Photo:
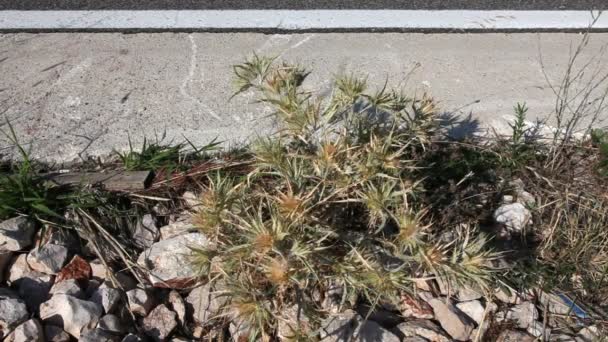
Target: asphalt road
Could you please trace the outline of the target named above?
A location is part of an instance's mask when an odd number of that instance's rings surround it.
[[[0,0],[0,10],[105,10],[116,9],[123,10],[204,9],[346,9],[370,9],[443,10],[458,9],[475,10],[608,10],[608,0],[340,0],[198,0]]]

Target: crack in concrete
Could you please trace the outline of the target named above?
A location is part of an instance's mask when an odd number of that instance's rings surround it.
[[[282,57],[286,52],[290,50],[295,49],[303,45],[309,41],[316,36],[316,34],[312,34],[305,37],[291,46],[284,49],[283,50],[277,57],[278,58]]]
[[[216,120],[221,120],[220,118],[213,110],[196,98],[189,93],[187,87],[192,81],[197,67],[196,63],[198,51],[198,47],[191,33],[188,35],[191,45],[191,54],[190,65],[188,73],[184,79],[180,87],[180,93],[185,97],[196,103],[202,107],[209,115],[213,116]]]

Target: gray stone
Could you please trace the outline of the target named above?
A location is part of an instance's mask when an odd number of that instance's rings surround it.
[[[541,322],[535,321],[526,328],[526,331],[531,335],[544,341],[547,341],[551,333],[551,328],[547,327],[543,327],[543,325]]]
[[[7,267],[11,262],[13,258],[13,252],[9,251],[2,250],[0,246],[0,283],[4,283],[4,274],[6,273]]]
[[[489,314],[495,314],[498,310],[498,306],[495,302],[488,300],[487,300],[485,304],[486,309]]]
[[[509,204],[514,202],[514,197],[511,195],[503,195],[502,202],[504,204]]]
[[[346,342],[353,336],[357,328],[357,322],[356,318],[357,314],[353,311],[350,310],[343,313],[329,316],[321,323],[321,331],[320,333],[321,341],[328,342]]]
[[[78,298],[82,299],[84,295],[83,291],[78,283],[75,279],[67,279],[53,285],[50,290],[50,295],[59,294],[64,294],[72,296]]]
[[[495,313],[498,309],[498,306],[494,303],[488,300],[485,305],[485,313],[486,317],[480,322],[477,322],[478,326],[472,333],[471,338],[475,341],[478,336],[480,337],[476,340],[485,341],[485,337],[491,326],[493,322],[491,318]]]
[[[69,334],[65,332],[62,328],[54,325],[45,325],[44,327],[45,337],[47,342],[70,342],[71,339]]]
[[[10,267],[8,281],[12,288],[16,288],[19,294],[23,299],[31,312],[37,312],[40,304],[48,299],[50,290],[53,284],[54,279],[53,276],[32,270],[26,260],[26,254],[21,254],[14,258],[12,265]]]
[[[59,245],[66,247],[69,250],[70,254],[78,254],[80,251],[81,243],[79,238],[77,234],[72,230],[48,228],[52,230],[49,237],[48,241],[45,243]]]
[[[413,337],[407,337],[401,340],[403,342],[428,342],[428,340],[424,338],[417,336]]]
[[[514,306],[507,312],[506,319],[515,321],[519,328],[526,329],[537,321],[539,317],[539,312],[534,303],[530,302],[524,302]]]
[[[30,319],[15,328],[4,340],[4,342],[45,342],[43,329],[40,323],[37,319]]]
[[[188,208],[191,209],[196,210],[199,205],[200,207],[200,201],[198,197],[195,193],[190,191],[183,192],[182,199]]]
[[[304,313],[304,311],[298,305],[294,305],[286,309],[282,310],[281,315],[277,322],[277,332],[280,339],[288,341],[303,333],[304,334],[309,334],[312,330],[308,317]]]
[[[91,296],[90,301],[91,301],[100,305],[103,307],[105,313],[108,314],[113,313],[119,303],[120,303],[122,294],[120,290],[110,287],[106,281],[96,289]]]
[[[78,341],[81,342],[117,342],[121,341],[120,337],[110,332],[99,329],[92,329],[82,334]]]
[[[574,337],[566,334],[553,334],[549,337],[548,341],[555,342],[574,342],[576,341]]]
[[[497,336],[496,342],[532,342],[536,340],[535,337],[525,332],[520,331],[516,330],[506,330],[502,332],[501,332],[498,337]]]
[[[356,306],[355,310],[359,315],[384,327],[392,327],[398,324],[403,321],[403,316],[398,313],[397,310],[393,310],[391,305],[387,303],[383,303],[373,308],[366,304],[361,304]]]
[[[74,337],[79,338],[82,332],[94,328],[103,312],[103,308],[98,304],[78,299],[68,295],[59,294],[54,296],[40,306],[40,318],[46,323],[62,327],[67,332]]]
[[[233,341],[247,341],[251,340],[251,333],[252,329],[248,322],[245,321],[239,317],[232,317],[229,325],[229,329],[230,335]]]
[[[470,339],[473,341],[485,341],[484,338],[484,337],[487,332],[488,326],[489,326],[485,321],[483,327],[478,327],[476,328],[472,331]]]
[[[357,317],[358,328],[353,336],[354,341],[358,341],[365,342],[377,339],[384,342],[400,342],[399,338],[391,332],[385,329],[374,321],[368,320],[364,321],[362,317]]]
[[[26,304],[24,301],[19,298],[17,294],[10,290],[5,288],[0,288],[0,339],[5,334],[27,320],[29,316]]]
[[[178,292],[174,290],[169,292],[168,301],[171,306],[172,311],[174,311],[177,315],[177,320],[179,325],[183,326],[186,321],[186,304],[184,300]]]
[[[116,272],[114,276],[119,285],[122,290],[127,291],[134,289],[139,285],[138,281],[133,278],[127,271],[123,271],[121,272]]]
[[[13,283],[26,276],[30,274],[33,270],[29,266],[26,261],[27,257],[27,254],[18,254],[12,261],[9,270],[8,283],[12,285]]]
[[[458,292],[458,288],[448,282],[443,280],[441,277],[437,277],[435,280],[437,284],[439,289],[440,295],[448,297],[451,297]],[[445,243],[449,243],[452,242],[455,237],[450,238],[452,239],[447,239]]]
[[[414,284],[418,290],[424,291],[427,292],[431,292],[432,290],[430,285],[429,284],[432,280],[427,279],[423,278],[416,278],[414,279],[413,280]]]
[[[137,281],[126,271],[120,271],[116,272],[111,269],[109,271],[99,258],[94,260],[90,262],[92,272],[92,279],[97,280],[100,284],[105,281],[110,283],[110,275],[111,273],[120,286],[124,291],[128,291],[133,289],[137,287],[138,285]]]
[[[47,274],[57,274],[67,262],[69,252],[67,248],[60,245],[50,244],[46,244],[42,246],[32,249],[26,258],[29,265],[33,270]]]
[[[192,222],[192,218],[193,216],[192,211],[186,210],[182,210],[181,212],[175,213],[171,213],[169,216],[168,223],[183,222]]]
[[[436,319],[447,333],[454,339],[458,341],[467,341],[472,333],[474,326],[470,319],[450,302],[446,302],[443,300],[437,298],[433,298],[427,301],[433,309]]]
[[[101,285],[103,282],[96,279],[90,279],[88,282],[87,287],[85,291],[85,297],[88,298],[92,297],[93,295]]]
[[[160,235],[159,228],[158,228],[155,220],[151,214],[145,214],[142,218],[136,225],[135,229],[133,233],[132,237],[137,245],[142,248],[148,248],[157,240]]]
[[[192,220],[184,220],[182,221],[178,221],[167,225],[160,228],[160,239],[163,240],[177,236],[185,234],[196,231],[197,229],[191,221]]]
[[[35,226],[34,222],[24,217],[16,217],[0,222],[0,248],[5,251],[20,251],[32,245],[35,232]]]
[[[482,321],[484,315],[485,309],[481,302],[477,300],[470,301],[462,302],[456,304],[456,307],[464,313],[470,318],[478,324]]]
[[[155,287],[159,287],[180,289],[187,288],[195,284],[198,277],[198,271],[190,261],[191,247],[201,248],[209,245],[209,241],[202,233],[190,233],[160,241],[154,244],[148,249],[142,252],[137,261],[140,266],[150,271],[150,280]]]
[[[195,322],[205,325],[214,317],[219,314],[221,310],[226,303],[228,299],[217,286],[215,290],[211,290],[211,285],[208,283],[203,286],[198,287],[192,290],[186,299],[187,306],[190,312],[192,312],[193,318]]]
[[[37,312],[40,305],[49,298],[49,292],[53,284],[53,276],[33,271],[33,272],[15,282],[14,283],[18,290],[19,295],[23,298],[31,312]]]
[[[97,257],[98,255],[94,245],[91,241],[86,241],[82,247],[81,246],[81,250],[80,254],[81,254],[87,258],[87,259]]]
[[[95,259],[88,263],[90,264],[91,270],[91,275],[92,279],[98,280],[101,283],[107,279],[108,277],[108,271],[103,263],[100,259]]]
[[[534,206],[536,203],[535,197],[531,194],[530,193],[525,191],[518,192],[516,201],[528,207]]]
[[[130,310],[142,316],[146,316],[154,307],[155,303],[154,297],[146,290],[137,288],[126,292],[128,300]]]
[[[518,295],[516,291],[512,290],[507,291],[506,289],[499,288],[495,290],[494,295],[498,300],[504,303],[509,304],[518,304],[522,302],[522,298]]]
[[[330,282],[327,286],[322,304],[323,309],[331,313],[336,314],[340,312],[341,303],[343,299],[343,295],[344,291],[342,286],[335,282]]]
[[[467,301],[475,300],[479,299],[483,297],[483,294],[479,291],[477,291],[468,287],[458,287],[457,295],[458,301],[464,302]]]
[[[525,186],[525,185],[522,179],[520,178],[516,178],[510,181],[509,182],[509,187],[511,187],[515,193],[519,192],[524,190]]]
[[[122,342],[140,342],[144,340],[140,337],[134,334],[131,333],[127,335],[122,339]]]
[[[397,342],[401,340],[398,337],[375,322],[368,320],[366,321],[353,311],[348,311],[344,313],[330,316],[323,321],[320,335],[323,342],[343,342],[358,341],[362,342],[371,341],[376,341]]]
[[[196,325],[192,331],[192,336],[197,339],[200,339],[205,333],[205,328],[200,325]],[[208,334],[210,338],[214,338],[219,337],[220,334],[224,333],[217,330],[213,330]],[[232,321],[229,326],[230,328],[232,325]]]
[[[441,328],[431,321],[422,319],[416,319],[399,324],[395,329],[397,331],[405,337],[410,338],[418,336],[430,341],[439,342],[450,342],[451,340],[445,333]]]
[[[576,336],[577,340],[580,340],[584,342],[590,342],[595,341],[600,338],[600,332],[597,326],[593,325],[590,326],[586,327],[585,327],[578,332]]]
[[[177,314],[169,309],[163,304],[156,306],[143,321],[143,328],[145,333],[150,337],[156,341],[164,341],[173,331],[177,326]]]
[[[531,213],[523,204],[519,203],[513,203],[511,204],[505,204],[499,207],[494,213],[494,218],[496,222],[504,225],[509,231],[514,232],[521,232],[529,222],[531,218]]]
[[[126,329],[119,317],[115,315],[110,314],[102,317],[99,321],[97,327],[102,330],[118,334],[122,334],[126,333]]]
[[[513,193],[517,196],[517,202],[521,203],[525,205],[530,206],[535,205],[535,199],[533,195],[525,191],[525,185],[522,180],[518,178],[513,180],[509,182],[509,186],[513,189]]]
[[[405,293],[401,294],[401,299],[399,309],[404,317],[409,318],[413,318],[430,319],[434,318],[434,314],[432,308],[424,301],[416,297],[416,296]]]
[[[157,217],[163,217],[170,216],[172,213],[172,208],[169,208],[166,204],[162,203],[157,203],[157,204],[153,206],[151,212]]]

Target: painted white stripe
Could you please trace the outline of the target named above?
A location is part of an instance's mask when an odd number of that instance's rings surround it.
[[[157,10],[135,11],[109,10],[107,11],[0,11],[0,29],[8,30],[31,29],[199,29],[270,29],[293,30],[318,29],[479,29],[498,30],[521,29],[586,29],[596,14],[589,11],[485,11],[451,10],[434,11],[428,10]],[[593,27],[597,29],[608,29],[608,15],[602,15]]]

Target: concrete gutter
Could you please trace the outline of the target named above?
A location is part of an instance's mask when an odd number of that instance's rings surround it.
[[[351,72],[367,74],[371,88],[382,86],[388,77],[389,85],[403,87],[408,94],[417,95],[427,92],[435,97],[446,115],[457,115],[461,118],[453,124],[453,133],[464,134],[489,127],[504,127],[515,103],[526,101],[530,109],[530,121],[550,115],[554,111],[555,95],[545,79],[545,73],[552,84],[558,84],[565,71],[572,47],[577,45],[582,35],[569,33],[477,34],[330,33],[292,34],[226,33],[160,33],[156,34],[84,33],[56,33],[34,34],[0,34],[0,114],[11,120],[23,142],[32,148],[35,156],[52,161],[69,161],[83,157],[104,155],[116,148],[125,148],[129,135],[137,145],[145,135],[150,138],[166,133],[167,139],[182,140],[186,137],[199,145],[217,138],[233,144],[267,134],[275,128],[267,116],[268,108],[255,103],[252,93],[230,99],[233,92],[232,66],[243,61],[251,53],[274,56],[309,67],[313,71],[306,84],[307,88],[325,96],[331,95],[333,78],[336,73]],[[608,60],[600,55],[608,43],[608,33],[593,33],[581,57],[582,63],[594,58],[589,76],[608,72]],[[10,152],[10,144],[0,139],[0,154]]]
[[[608,16],[600,16],[598,11],[580,11],[564,10],[560,11],[478,10],[363,10],[353,9],[331,10],[242,10],[47,10],[43,11],[33,10],[24,11],[14,10],[0,11],[0,30],[5,31],[257,31],[275,32],[296,31],[367,31],[371,30],[390,31],[523,31],[560,31],[583,30],[589,28],[594,21],[593,30],[600,31],[608,30]]]

